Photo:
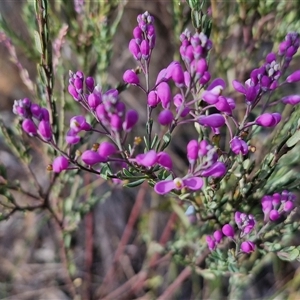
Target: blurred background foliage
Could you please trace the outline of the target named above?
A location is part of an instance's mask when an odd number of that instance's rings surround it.
[[[104,89],[118,86],[126,69],[135,68],[136,64],[127,49],[138,14],[147,10],[154,16],[157,33],[157,44],[152,57],[150,75],[153,82],[161,68],[166,67],[173,58],[178,60],[179,35],[186,28],[210,31],[214,46],[210,60],[211,77],[223,77],[228,83],[227,93],[236,99],[241,115],[243,99],[239,99],[230,84],[233,79],[243,81],[247,79],[251,70],[261,64],[264,58],[284,37],[287,32],[300,30],[300,1],[203,1],[193,0],[145,1],[46,1],[17,1],[1,0],[0,5],[0,109],[2,133],[0,144],[0,215],[4,220],[0,224],[0,299],[157,299],[160,294],[163,299],[217,299],[225,297],[232,299],[282,298],[297,299],[299,287],[299,263],[282,262],[274,255],[268,254],[261,261],[252,256],[250,261],[244,265],[244,271],[254,265],[254,276],[245,276],[246,272],[236,272],[232,260],[232,271],[225,274],[216,272],[225,268],[221,252],[215,252],[216,259],[211,258],[213,272],[204,269],[209,261],[200,260],[205,254],[205,240],[198,238],[209,231],[209,222],[191,225],[184,211],[184,203],[154,195],[146,185],[131,190],[111,185],[100,178],[78,172],[65,174],[58,178],[45,170],[55,154],[46,147],[22,134],[18,122],[11,113],[13,100],[28,97],[39,103],[47,103],[50,98],[57,111],[57,133],[61,138],[70,115],[83,113],[66,91],[69,70],[82,70],[86,75],[94,76]],[[299,178],[298,171],[299,153],[297,144],[289,140],[294,149],[289,155],[283,156],[276,168],[271,163],[273,158],[267,155],[272,150],[284,151],[281,146],[298,131],[299,109],[284,111],[286,121],[280,134],[274,135],[272,143],[266,139],[266,132],[261,132],[254,141],[256,162],[272,169],[272,176],[266,176],[253,172],[253,178],[259,178],[260,190],[249,193],[249,201],[276,190],[279,184],[285,188],[298,186]],[[185,144],[195,133],[193,126],[178,130],[176,140],[172,141],[173,159],[176,166],[184,172]],[[145,95],[130,89],[121,94],[127,105],[139,110],[141,117],[145,116]],[[45,8],[38,13],[46,20],[42,28],[37,21],[35,4]],[[289,237],[299,244],[299,236],[294,234]],[[300,61],[296,59],[290,69],[296,69]],[[285,94],[300,92],[296,89],[282,92]]]

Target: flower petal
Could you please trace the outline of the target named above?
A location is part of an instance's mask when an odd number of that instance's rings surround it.
[[[197,190],[201,189],[201,188],[203,185],[203,180],[201,178],[197,177],[190,177],[192,178],[183,179],[184,186],[187,187],[192,190]]]
[[[171,191],[171,190],[175,188],[175,185],[173,180],[165,180],[163,181],[157,182],[154,187],[154,191],[158,194],[162,194],[160,195],[166,194]]]

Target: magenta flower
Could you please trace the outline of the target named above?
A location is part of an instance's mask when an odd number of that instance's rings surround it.
[[[225,124],[225,120],[223,116],[220,114],[212,114],[207,116],[201,115],[198,119],[199,124],[203,125],[204,126],[209,126],[214,128],[218,128],[224,125]]]
[[[245,95],[247,101],[251,103],[252,102],[256,99],[260,91],[260,89],[259,85],[251,85],[251,79],[250,79],[245,82],[245,86],[244,86],[239,82],[236,80],[233,81],[232,84],[235,90]]]
[[[96,92],[92,93],[88,96],[88,103],[91,108],[94,109],[100,104],[102,103],[102,98],[101,93],[94,93]]]
[[[120,131],[122,129],[123,123],[122,119],[119,115],[115,114],[113,114],[110,119],[110,125],[112,129],[112,130],[116,131]]]
[[[241,231],[241,236],[243,236],[250,233],[253,229],[254,228],[256,223],[253,215],[252,214],[246,215],[248,214],[242,213],[237,211],[235,214],[235,221],[238,227]]]
[[[136,60],[140,60],[141,58],[141,53],[140,48],[135,39],[132,39],[129,43],[129,50],[133,56]]]
[[[156,107],[160,101],[160,100],[157,96],[157,95],[156,91],[150,91],[148,95],[147,102],[148,106],[152,107]]]
[[[164,109],[166,110],[161,111],[158,117],[158,121],[161,125],[166,126],[170,125],[172,122],[174,118],[172,112],[168,109]]]
[[[241,247],[241,251],[245,253],[249,253],[254,251],[255,249],[255,244],[253,242],[249,241],[244,241],[243,243],[242,241]]]
[[[216,230],[213,235],[213,236],[217,243],[220,243],[221,239],[222,241],[223,235],[223,234],[221,230]]]
[[[32,103],[30,107],[30,109],[32,116],[38,120],[41,120],[42,118],[42,109],[38,104]]]
[[[182,190],[183,188],[187,188],[191,190],[200,190],[203,185],[203,181],[201,178],[197,177],[188,177],[190,178],[186,178],[180,179],[182,178],[176,178],[173,180],[165,180],[157,182],[154,187],[155,192],[162,195],[166,194],[172,190],[174,189],[177,190]]]
[[[91,125],[87,123],[85,117],[83,116],[75,116],[70,119],[70,128],[72,129],[74,133],[79,133],[81,131],[88,131],[92,129]]]
[[[218,161],[213,164],[213,165],[206,169],[201,172],[200,175],[204,177],[212,177],[216,178],[221,177],[225,175],[227,170],[225,164],[219,161]]]
[[[106,162],[106,159],[103,157],[98,154],[100,153],[91,150],[87,150],[82,153],[81,158],[84,163],[90,166],[91,166],[98,163],[105,162]]]
[[[143,40],[141,43],[140,48],[142,56],[142,59],[147,60],[149,59],[150,53],[150,46],[148,41],[147,40]]]
[[[133,110],[128,110],[126,114],[125,121],[123,123],[123,130],[126,130],[124,131],[129,132],[136,124],[138,120],[138,116],[139,118],[137,111]]]
[[[22,129],[27,133],[32,136],[37,134],[37,128],[34,122],[30,119],[25,119],[24,121],[23,119],[22,125]]]
[[[95,82],[93,77],[88,77],[85,79],[85,83],[87,88],[89,92],[93,92],[93,91],[95,87]]]
[[[78,136],[76,132],[74,132],[71,128],[67,133],[65,139],[68,144],[77,144],[80,140],[80,136]]]
[[[171,76],[173,80],[176,85],[177,86],[181,88],[185,86],[185,82],[184,73],[182,67],[179,62],[173,62],[168,66],[167,70],[167,74],[171,74]]]
[[[165,152],[159,152],[157,155],[157,163],[163,167],[168,170],[171,170],[173,165],[172,162],[171,157]]]
[[[208,247],[211,251],[216,249],[216,243],[214,239],[210,236],[208,236],[207,235],[206,240]]]
[[[219,96],[218,99],[218,101],[214,104],[217,109],[221,112],[225,113],[229,115],[231,115],[233,110],[235,107],[235,103],[233,99],[224,97],[225,96]]]
[[[68,159],[63,156],[58,156],[60,157],[56,157],[53,162],[52,165],[53,172],[58,173],[59,173],[67,169],[69,164],[69,163]]]
[[[295,105],[299,103],[300,103],[300,95],[290,95],[288,96],[284,97],[280,100],[285,104]]]
[[[240,154],[245,155],[248,153],[248,146],[246,142],[240,138],[238,137],[234,137],[230,142],[230,147],[232,151],[236,154]]]
[[[52,131],[50,123],[46,121],[42,120],[39,124],[38,127],[38,131],[42,138],[46,141],[50,141],[52,138]]]
[[[157,88],[157,95],[160,100],[162,104],[162,107],[165,109],[169,108],[172,95],[171,94],[171,90],[169,86],[166,82],[163,82],[159,84]]]
[[[113,144],[109,142],[102,142],[99,146],[98,151],[99,155],[104,158],[106,159],[110,156],[116,153],[117,151],[116,146]]]
[[[281,115],[278,113],[265,113],[261,115],[255,120],[255,123],[260,126],[267,127],[272,127],[277,125],[281,120]]]
[[[269,219],[272,221],[277,221],[280,217],[280,213],[277,211],[279,210],[273,209],[269,212]]]
[[[232,238],[234,237],[234,231],[233,227],[229,224],[225,224],[222,228],[222,233],[226,236]]]
[[[144,166],[145,167],[152,167],[157,161],[157,153],[153,150],[151,150],[146,153],[137,155],[136,158],[136,162],[140,165]]]
[[[187,157],[190,164],[194,164],[198,158],[199,146],[199,145],[198,141],[194,140],[192,140],[188,143],[187,148]]]
[[[123,78],[124,82],[131,84],[138,85],[139,83],[139,79],[136,73],[132,70],[126,70],[124,74],[123,73]]]
[[[298,70],[292,73],[292,74],[287,77],[286,82],[290,83],[299,81],[300,79],[300,70]]]

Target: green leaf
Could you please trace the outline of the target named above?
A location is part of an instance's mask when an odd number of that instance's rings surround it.
[[[292,147],[297,144],[300,140],[300,130],[297,130],[287,141],[286,143],[289,148]]]
[[[300,252],[298,248],[293,247],[293,250],[290,246],[289,248],[285,248],[278,252],[277,251],[277,255],[281,260],[288,261],[293,261],[299,258],[299,256]]]
[[[131,182],[127,183],[122,186],[126,187],[135,187],[141,185],[145,180],[145,178],[144,178]]]
[[[37,51],[41,54],[43,54],[43,49],[42,44],[39,33],[37,32],[39,31],[34,31],[34,36],[35,44]]]

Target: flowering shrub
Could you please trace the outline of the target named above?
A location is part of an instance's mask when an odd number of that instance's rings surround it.
[[[266,55],[263,63],[252,70],[245,82],[234,80],[227,85],[226,78],[214,78],[211,72],[212,62],[209,55],[214,46],[207,32],[201,31],[192,32],[187,29],[180,35],[180,61],[174,61],[160,70],[152,87],[150,77],[151,58],[157,42],[154,17],[147,12],[137,16],[137,26],[133,29],[132,37],[127,48],[137,63],[123,73],[124,86],[105,90],[95,78],[76,70],[70,71],[69,76],[68,91],[75,104],[82,108],[82,114],[70,117],[69,125],[64,131],[64,142],[58,141],[50,108],[35,103],[28,98],[14,101],[13,112],[20,118],[22,130],[31,137],[37,139],[53,148],[56,155],[47,169],[55,173],[84,171],[95,174],[114,184],[129,187],[135,187],[147,182],[159,196],[174,198],[183,206],[192,226],[203,226],[197,238],[205,243],[193,255],[193,260],[202,255],[206,258],[206,271],[215,274],[239,271],[248,274],[254,270],[245,263],[253,255],[260,257],[271,251],[284,260],[300,259],[300,248],[288,245],[290,241],[280,244],[281,239],[298,230],[298,224],[292,218],[297,208],[296,193],[283,187],[289,187],[290,177],[278,186],[273,176],[280,171],[281,162],[296,145],[298,141],[299,124],[292,123],[296,119],[283,113],[284,107],[297,105],[300,101],[300,95],[287,95],[278,97],[290,84],[300,81],[300,71],[289,72],[289,67],[300,45],[299,33],[288,33],[275,52],[271,52]],[[184,147],[186,155],[187,167],[185,171],[177,171],[170,150],[179,128],[185,128],[189,123],[194,126],[194,137]],[[122,99],[122,91],[126,89],[140,89],[144,94],[143,104],[147,113],[147,119],[142,121],[137,110],[127,108]],[[257,165],[258,155],[255,145],[257,138],[268,134],[274,136],[272,151],[262,159],[261,165]],[[87,142],[92,133],[97,136],[97,143]],[[145,132],[141,133],[140,126],[145,124]],[[204,255],[206,247],[211,251]],[[299,184],[293,184],[292,190]]]

